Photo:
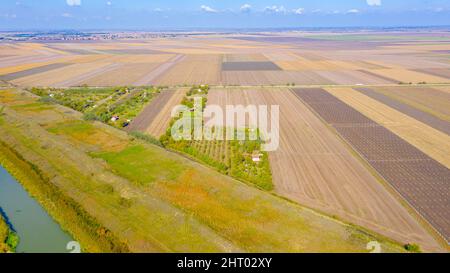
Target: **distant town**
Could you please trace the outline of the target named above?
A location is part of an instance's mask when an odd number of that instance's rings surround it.
[[[346,33],[363,33],[361,34],[387,32],[393,33],[397,32],[402,33],[409,32],[432,33],[435,35],[438,32],[444,35],[450,35],[450,26],[442,26],[426,27],[418,26],[416,27],[360,27],[334,28],[330,27],[324,28],[299,28],[247,29],[178,29],[133,31],[121,30],[112,31],[108,30],[88,30],[84,31],[68,30],[62,30],[46,31],[42,30],[30,31],[0,31],[0,41],[15,41],[19,42],[30,41],[88,41],[145,39],[185,37],[203,35],[211,35],[242,34],[249,35],[253,34],[260,35],[264,34],[270,36],[288,32],[297,33],[309,33],[313,32],[322,33],[335,33],[339,34]]]

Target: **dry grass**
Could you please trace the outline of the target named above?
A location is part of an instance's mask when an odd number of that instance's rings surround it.
[[[83,83],[92,86],[124,86],[137,81],[155,69],[159,65],[154,63],[138,63],[134,64],[130,64],[118,65],[115,69],[91,78],[87,80],[83,81]]]
[[[170,69],[167,73],[163,75],[157,80],[157,84],[162,85],[170,85],[187,84],[191,85],[196,84],[217,84],[220,82],[221,60],[221,55],[188,55],[187,57]]]
[[[375,69],[370,71],[379,75],[397,80],[404,83],[418,83],[422,82],[431,83],[448,83],[449,81],[448,79],[431,75],[426,74],[414,71],[403,69]]]
[[[11,82],[15,84],[23,86],[61,86],[60,83],[64,83],[65,81],[69,81],[74,78],[94,71],[108,65],[108,63],[102,63],[97,62],[95,63],[85,63],[75,64],[59,69],[30,76],[22,78],[17,79]]]

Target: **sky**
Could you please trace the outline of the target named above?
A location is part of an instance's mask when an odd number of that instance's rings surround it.
[[[238,28],[242,29],[265,28],[341,27],[371,26],[375,27],[406,26],[437,26],[450,25],[450,0],[296,0],[158,0],[0,0],[0,30],[57,30],[62,29],[89,30],[154,30],[200,28],[216,29],[223,28]]]

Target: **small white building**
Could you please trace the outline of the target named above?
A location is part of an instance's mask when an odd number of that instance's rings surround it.
[[[256,151],[254,153],[253,151],[252,157],[252,161],[256,163],[258,163],[262,161],[262,158],[263,154],[259,153],[261,152]]]

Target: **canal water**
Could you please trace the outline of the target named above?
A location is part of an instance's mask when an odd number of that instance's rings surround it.
[[[0,207],[2,211],[6,216],[10,224],[17,233],[20,239],[16,252],[19,253],[66,253],[70,251],[66,249],[68,243],[74,240],[64,231],[63,231],[57,222],[53,220],[49,214],[41,207],[37,201],[30,196],[20,183],[15,180],[1,165],[0,168]]]

